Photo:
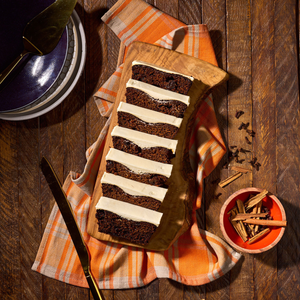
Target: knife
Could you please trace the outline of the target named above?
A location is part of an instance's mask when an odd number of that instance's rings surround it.
[[[23,34],[23,40],[24,50],[0,75],[0,84],[2,84],[7,77],[23,58],[25,56],[30,53],[38,55],[44,55],[50,53],[56,47],[67,24],[70,16],[76,4],[77,0],[57,0],[26,24]]]
[[[74,216],[72,208],[70,204],[52,167],[48,161],[44,156],[40,163],[41,169],[51,190],[57,204],[60,210],[67,227],[84,271],[85,276],[92,294],[95,300],[102,300],[99,290],[90,270],[89,255],[84,241],[81,233]]]

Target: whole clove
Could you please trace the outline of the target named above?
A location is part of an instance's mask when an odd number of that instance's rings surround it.
[[[236,164],[237,163],[241,164],[246,160],[244,159],[239,159],[237,156],[235,159]]]
[[[237,109],[235,116],[237,119],[242,115],[245,113],[241,110],[238,111]]]
[[[232,157],[237,157],[239,153],[239,152],[238,148],[236,151],[232,152]]]
[[[258,162],[257,161],[254,165],[255,169],[258,171],[259,171],[259,167],[262,165]]]
[[[219,193],[213,197],[216,199],[218,199],[222,194],[223,193]]]
[[[244,153],[251,152],[251,150],[248,150],[240,147],[239,149],[238,147],[239,152]]]
[[[243,130],[247,130],[247,129],[250,124],[249,122],[245,123],[242,122],[238,128],[240,130],[245,129]]]
[[[245,139],[246,143],[250,145],[251,143],[249,139],[247,138],[249,137],[245,137]]]
[[[250,161],[249,162],[254,168],[255,166],[255,165],[257,162],[257,157],[252,157],[254,158]]]
[[[255,132],[253,130],[247,129],[246,128],[246,132],[252,137],[255,137]]]
[[[245,129],[245,123],[242,122],[238,128],[240,130]]]

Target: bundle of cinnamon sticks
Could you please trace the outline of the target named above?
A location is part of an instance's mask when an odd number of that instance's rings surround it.
[[[286,226],[288,222],[279,220],[273,220],[269,214],[269,210],[263,206],[262,200],[265,198],[269,191],[265,190],[260,193],[254,196],[250,195],[249,199],[244,202],[238,199],[236,201],[236,206],[227,213],[230,214],[229,219],[232,225],[236,231],[243,241],[250,244],[256,241],[264,236],[270,232],[270,226]]]

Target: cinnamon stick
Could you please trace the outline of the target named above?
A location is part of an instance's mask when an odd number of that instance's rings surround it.
[[[270,228],[267,228],[257,234],[251,238],[249,239],[248,244],[250,244],[254,242],[260,238],[266,235],[270,230]]]
[[[242,242],[246,242],[247,240],[247,233],[243,231],[240,225],[241,224],[237,222],[232,220],[235,217],[236,213],[235,211],[232,211],[231,215],[229,219],[232,225],[237,233],[241,238],[244,241]]]
[[[264,217],[269,213],[238,213],[234,219],[232,220],[234,221],[247,220],[245,219]]]
[[[236,203],[238,210],[239,213],[244,213],[242,214],[246,213],[245,208],[243,203],[239,198],[238,200],[237,198]]]
[[[236,202],[237,208],[239,213],[245,213],[245,208],[243,202],[239,199],[237,199]],[[247,232],[245,226],[242,221],[238,221],[239,227],[240,225],[241,230],[247,239]]]
[[[251,198],[245,202],[246,211],[250,209],[250,208],[254,206],[262,200],[268,193],[267,189],[266,191],[265,189],[264,191]]]
[[[235,171],[243,173],[247,173],[251,171],[251,170],[241,167],[235,166],[230,166],[230,169]]]
[[[287,226],[287,221],[273,220],[254,219],[245,219],[247,220],[243,220],[243,223],[259,225],[268,226],[276,226],[283,227]]]
[[[257,209],[257,213],[261,213],[262,206],[262,202],[260,202],[256,205]],[[255,225],[254,231],[255,233],[258,232],[259,226],[260,225]]]
[[[223,188],[225,186],[229,184],[244,174],[240,172],[239,172],[235,174],[220,182],[219,185],[219,186]]]
[[[249,227],[251,231],[251,235],[254,236],[255,234],[255,226],[259,226],[258,225],[248,224]],[[254,206],[252,211],[251,214],[256,214],[261,212],[258,212],[258,204]],[[250,197],[248,198],[254,197],[250,195]],[[261,201],[260,203],[262,203]]]

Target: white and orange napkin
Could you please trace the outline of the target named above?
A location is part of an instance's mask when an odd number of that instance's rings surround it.
[[[222,239],[204,230],[198,228],[196,218],[196,209],[200,208],[202,194],[203,180],[216,166],[225,153],[225,147],[218,126],[211,96],[208,96],[199,109],[190,143],[190,158],[195,171],[198,185],[198,195],[195,200],[192,218],[193,222],[191,228],[178,239],[167,251],[157,252],[97,240],[89,236],[86,231],[87,219],[94,185],[110,120],[109,118],[98,139],[87,151],[87,163],[82,175],[70,173],[63,185],[74,212],[91,256],[91,270],[100,288],[105,289],[135,288],[145,285],[156,278],[169,278],[187,285],[201,285],[215,280],[230,270],[240,258],[240,254],[231,249]],[[217,65],[214,52],[206,25],[186,25],[141,0],[120,0],[101,18],[120,39],[125,48],[124,55],[125,60],[127,47],[134,41],[141,41],[154,44],[193,56]],[[88,287],[79,259],[58,208],[55,204],[47,225],[32,269],[45,275],[77,286]],[[109,117],[117,92],[122,71],[121,64],[114,73],[95,95],[95,100],[101,115]]]

